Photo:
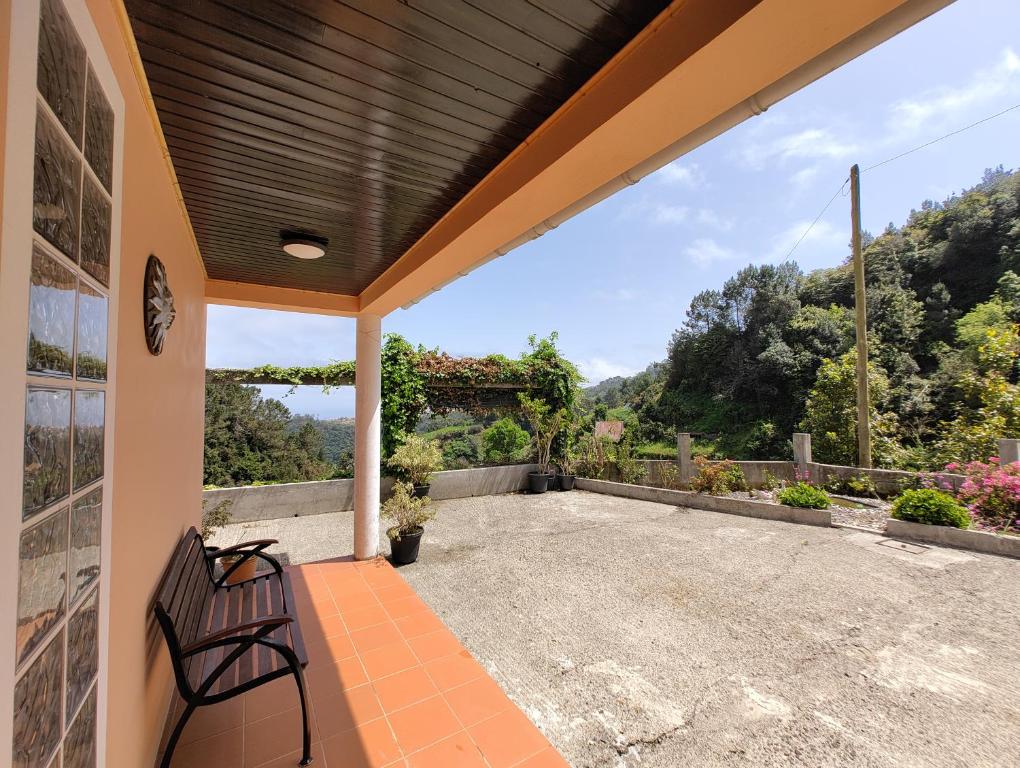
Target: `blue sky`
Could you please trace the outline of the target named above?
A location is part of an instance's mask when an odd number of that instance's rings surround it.
[[[847,176],[851,163],[866,167],[1020,102],[1020,4],[1013,0],[960,0],[946,9],[640,182],[530,243],[456,281],[410,309],[397,311],[382,321],[384,330],[455,355],[520,354],[530,333],[560,332],[560,346],[592,383],[614,375],[628,375],[665,356],[666,346],[696,292],[716,287],[747,263],[780,262]],[[986,166],[1020,167],[1020,109],[862,175],[863,227],[878,234],[890,221],[898,224],[926,198],[938,200],[977,182]],[[207,365],[246,367],[262,363],[313,364],[354,357],[354,320],[217,306],[209,306]],[[848,254],[850,198],[840,195],[792,256],[806,270],[838,264]],[[293,412],[331,417],[353,415],[353,388],[342,388],[327,395],[307,386],[283,400]],[[266,395],[281,396],[287,388],[265,387]]]

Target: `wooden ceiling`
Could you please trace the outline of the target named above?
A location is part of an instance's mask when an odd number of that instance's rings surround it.
[[[210,278],[351,295],[359,294],[659,13],[669,0],[267,0],[125,0],[171,157]],[[325,258],[303,262],[280,251],[280,232],[294,229],[330,239]]]

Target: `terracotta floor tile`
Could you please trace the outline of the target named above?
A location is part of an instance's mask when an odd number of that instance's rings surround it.
[[[461,652],[463,647],[453,634],[444,629],[408,639],[408,643],[423,664],[441,658]]]
[[[244,768],[253,768],[259,764],[277,758],[301,748],[302,742],[302,720],[300,707],[297,707],[244,726]],[[313,727],[313,741],[318,741]]]
[[[302,755],[302,750],[300,749],[264,763],[258,764],[255,768],[295,768],[298,764]],[[325,753],[321,743],[314,743],[312,747],[313,766],[317,768],[321,768],[326,765],[325,757]]]
[[[385,712],[390,713],[436,695],[438,690],[429,677],[421,667],[413,667],[409,669],[375,681],[372,683],[377,693],[381,704]]]
[[[175,750],[171,764],[172,768],[207,768],[214,765],[218,768],[243,768],[243,728],[237,728],[179,747]]]
[[[469,728],[468,732],[493,768],[509,768],[549,747],[549,743],[536,727],[520,710],[515,707]]]
[[[306,643],[319,638],[330,638],[339,634],[348,634],[344,619],[338,613],[328,616],[318,616],[302,621],[301,628]]]
[[[346,625],[348,632],[353,632],[373,626],[389,622],[390,617],[384,609],[382,605],[376,604],[343,613],[343,620]]]
[[[396,619],[415,614],[428,609],[428,606],[415,594],[386,602],[383,606],[391,618]]]
[[[384,586],[373,587],[373,591],[380,602],[385,603],[389,601],[411,596],[416,594],[411,586],[401,579],[400,582]]]
[[[334,592],[334,599],[339,610],[343,613],[379,604],[378,598],[368,585],[362,584],[355,588],[342,588]]]
[[[340,768],[382,768],[402,759],[402,753],[385,719],[378,719],[355,729],[344,731],[324,740],[322,744],[326,759],[327,766],[336,766]]]
[[[244,719],[247,724],[299,706],[300,701],[297,687],[294,677],[289,675],[272,681],[242,695],[244,702]]]
[[[551,747],[527,759],[522,763],[518,764],[515,768],[570,768],[569,763],[553,748]]]
[[[461,732],[411,755],[406,759],[410,768],[488,768],[478,749],[465,732]]]
[[[381,717],[384,713],[375,691],[371,685],[366,684],[326,698],[315,703],[315,716],[320,738],[325,739],[336,734],[359,726]]]
[[[444,629],[445,627],[439,618],[430,610],[425,610],[399,618],[394,622],[404,638],[410,638]]]
[[[514,706],[499,686],[490,678],[486,676],[445,692],[444,696],[463,725],[469,727],[498,714]]]
[[[446,701],[440,695],[418,703],[387,716],[398,741],[406,756],[446,738],[462,730],[461,726]]]
[[[456,654],[439,659],[425,664],[425,669],[441,691],[446,691],[485,675],[485,670],[473,659],[468,651],[463,650]]]
[[[321,666],[353,656],[356,652],[349,636],[345,633],[323,640],[307,641],[306,650],[308,657],[308,665],[306,671],[317,669]]]
[[[305,676],[309,691],[309,698],[314,702],[320,701],[343,691],[365,684],[368,679],[360,659],[356,655],[324,666],[320,666],[307,671]]]
[[[398,641],[361,653],[361,659],[370,680],[376,680],[419,665],[418,660],[404,640]]]
[[[188,744],[242,726],[244,718],[242,697],[237,697],[217,704],[201,707],[195,710],[191,715],[179,740],[178,745]],[[170,729],[175,726],[183,709],[183,701],[170,719],[168,724]],[[169,737],[169,729],[164,737]]]
[[[362,654],[373,649],[402,640],[402,636],[395,625],[387,619],[386,623],[378,624],[359,630],[351,632],[350,636],[356,650]]]

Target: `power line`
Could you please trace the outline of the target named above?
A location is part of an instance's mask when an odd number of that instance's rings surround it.
[[[787,254],[784,260],[788,260],[799,246],[812,230],[838,196],[842,193],[849,179],[848,176],[811,223]]]
[[[1020,104],[1016,104],[995,114],[988,116],[966,126],[958,129],[934,139],[875,164],[863,169],[860,173],[864,173],[894,161],[937,143],[943,140],[959,134],[984,123],[997,118],[1014,110],[1020,108]]]
[[[968,125],[950,132],[879,162],[861,170],[862,174],[902,158],[954,136],[1020,108],[1020,102],[999,112],[981,119]],[[799,246],[809,234],[831,205],[844,189],[849,181],[849,176],[826,204],[786,255],[785,260],[789,259]]]

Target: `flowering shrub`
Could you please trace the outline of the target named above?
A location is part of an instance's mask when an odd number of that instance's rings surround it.
[[[692,491],[714,495],[724,495],[732,491],[745,490],[747,486],[745,477],[739,466],[730,460],[725,460],[714,462],[700,456],[693,459],[699,473],[691,479],[690,486]]]
[[[973,461],[963,466],[956,464],[947,464],[947,471],[956,472],[961,471],[967,476],[957,494],[957,499],[967,507],[975,521],[975,527],[995,531],[1020,531],[1020,462],[1000,466],[998,458],[992,457],[987,462]]]

